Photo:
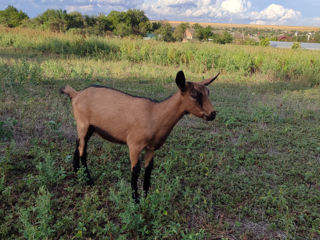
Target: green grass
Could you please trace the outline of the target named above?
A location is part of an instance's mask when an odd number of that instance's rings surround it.
[[[85,186],[82,168],[76,175],[72,169],[72,156],[75,146],[76,130],[69,99],[59,94],[58,89],[67,84],[79,90],[91,84],[107,85],[135,95],[145,96],[161,100],[178,90],[174,82],[176,72],[182,67],[189,81],[198,81],[217,72],[215,67],[201,70],[191,64],[158,62],[153,59],[138,61],[123,57],[117,59],[94,55],[59,54],[48,51],[40,52],[36,49],[1,45],[0,54],[1,103],[0,112],[0,239],[194,239],[320,239],[320,97],[318,72],[307,77],[308,70],[285,76],[280,72],[258,71],[248,74],[242,66],[231,70],[232,64],[218,67],[223,72],[218,80],[210,86],[211,99],[218,113],[215,121],[207,122],[192,116],[185,116],[174,129],[164,146],[156,154],[150,194],[137,205],[132,202],[130,191],[130,166],[126,146],[112,144],[94,136],[89,143],[88,164],[95,181],[94,187]],[[189,49],[200,49],[204,54],[211,46],[222,55],[226,52],[226,57],[219,58],[232,60],[232,52],[244,53],[233,59],[245,59],[249,56],[267,56],[260,61],[270,61],[275,69],[280,69],[282,61],[290,63],[296,70],[317,54],[310,51],[275,50],[255,47],[223,46],[204,44],[185,45],[156,43],[155,49],[180,49],[183,54]],[[110,40],[117,46],[132,44],[146,47],[142,41],[131,40]],[[302,60],[294,65],[292,61],[300,55]],[[314,69],[320,69],[319,62],[314,61]],[[138,182],[141,190],[143,171]]]
[[[220,71],[231,73],[237,73],[245,77],[247,77],[255,73],[261,73],[267,75],[274,80],[285,80],[287,81],[300,79],[308,82],[310,86],[315,86],[320,84],[320,60],[318,51],[310,51],[301,49],[297,49],[290,51],[286,49],[275,49],[270,47],[250,46],[224,45],[220,45],[207,42],[173,43],[169,44],[164,42],[156,41],[147,41],[140,39],[120,39],[97,37],[84,37],[80,35],[49,33],[37,30],[23,29],[13,29],[5,28],[0,26],[0,47],[9,47],[25,51],[31,51],[35,54],[42,54],[40,53],[68,56],[90,56],[91,58],[118,61],[123,60],[131,63],[154,64],[161,66],[178,66],[187,69],[193,73],[215,72]]]

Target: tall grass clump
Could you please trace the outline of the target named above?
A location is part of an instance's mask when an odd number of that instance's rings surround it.
[[[28,61],[24,58],[22,58],[18,60],[14,60],[10,62],[6,61],[2,61],[0,58],[0,76],[2,83],[2,87],[4,88],[7,86],[11,86],[17,84],[22,84],[28,82],[39,83],[42,79],[42,70],[40,66],[36,63]]]
[[[118,57],[119,46],[112,44],[104,38],[94,37],[84,37],[80,35],[66,34],[54,34],[49,32],[36,30],[27,29],[13,30],[6,28],[0,27],[0,46],[5,47],[13,47],[19,49],[39,51],[39,52],[46,53],[66,55],[87,56],[91,56],[95,57],[100,56],[108,58],[111,57]]]
[[[99,56],[112,59],[116,58],[117,54],[116,54],[119,50],[117,46],[111,45],[106,42],[96,38],[83,39],[78,37],[72,40],[62,39],[48,39],[48,41],[42,43],[32,47],[33,50],[38,50],[42,52],[46,52],[50,53],[66,55],[88,56],[99,57]]]

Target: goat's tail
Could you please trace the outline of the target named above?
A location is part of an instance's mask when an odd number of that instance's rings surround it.
[[[67,86],[60,88],[60,92],[61,94],[65,94],[69,96],[70,98],[71,99],[77,95],[78,93],[78,92],[68,85]]]

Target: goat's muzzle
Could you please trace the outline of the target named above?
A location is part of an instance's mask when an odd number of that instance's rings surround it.
[[[216,111],[213,111],[213,113],[212,111],[210,115],[205,117],[205,120],[210,121],[214,120],[216,116]]]

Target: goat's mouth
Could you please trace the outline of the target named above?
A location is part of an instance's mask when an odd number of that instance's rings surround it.
[[[212,112],[208,115],[203,114],[205,115],[203,115],[203,119],[207,121],[213,121],[214,120],[216,116],[216,112],[214,111]]]

